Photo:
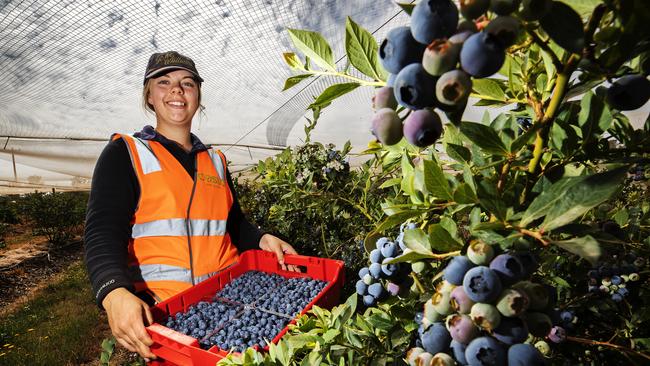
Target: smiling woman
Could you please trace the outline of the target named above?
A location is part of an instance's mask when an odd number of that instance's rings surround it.
[[[111,330],[120,344],[146,358],[155,358],[148,347],[153,343],[143,326],[153,320],[148,306],[174,295],[210,277],[235,263],[240,252],[257,248],[275,252],[283,268],[283,253],[296,253],[291,245],[270,234],[264,234],[246,220],[237,201],[225,156],[218,150],[205,146],[191,131],[193,117],[201,105],[201,85],[203,81],[191,59],[175,51],[152,54],[146,69],[142,96],[145,109],[155,114],[157,127],[147,126],[135,134],[114,134],[96,164],[87,211],[85,234],[86,265],[98,304],[106,310]]]

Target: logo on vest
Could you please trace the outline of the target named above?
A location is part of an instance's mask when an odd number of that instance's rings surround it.
[[[198,173],[197,176],[198,179],[203,182],[209,186],[218,187],[222,187],[224,184],[223,180],[219,177],[217,176],[209,175],[202,173]]]

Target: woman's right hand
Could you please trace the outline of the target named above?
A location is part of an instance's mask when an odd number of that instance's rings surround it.
[[[147,304],[122,286],[111,291],[103,300],[102,304],[107,313],[109,325],[113,334],[118,342],[127,349],[132,352],[137,352],[139,355],[147,360],[156,358],[149,348],[153,343],[145,328],[145,318],[148,324],[153,323],[153,318]]]

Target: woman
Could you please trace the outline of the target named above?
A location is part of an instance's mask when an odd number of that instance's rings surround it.
[[[258,248],[275,253],[283,269],[296,270],[293,266],[286,267],[283,262],[283,253],[297,253],[289,244],[270,234],[263,234],[245,219],[237,201],[224,156],[218,151],[206,147],[191,131],[192,118],[201,107],[201,79],[192,60],[174,51],[152,54],[144,76],[143,106],[156,115],[156,127],[146,126],[139,132],[132,135],[115,134],[100,156],[94,171],[85,227],[85,257],[89,275],[98,304],[106,310],[110,327],[118,342],[132,352],[137,352],[146,359],[155,358],[148,347],[153,343],[144,327],[153,321],[149,308],[152,304],[165,299],[206,279],[236,262],[238,252]]]

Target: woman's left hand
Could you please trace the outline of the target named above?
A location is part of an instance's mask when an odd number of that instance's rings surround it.
[[[283,270],[287,270],[297,272],[301,272],[296,266],[292,265],[285,265],[284,260],[284,254],[298,254],[295,250],[290,244],[279,238],[270,234],[264,234],[261,238],[259,244],[259,248],[265,251],[274,252],[278,258],[278,262],[281,266]]]

